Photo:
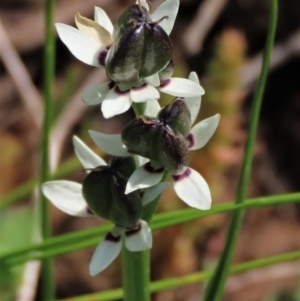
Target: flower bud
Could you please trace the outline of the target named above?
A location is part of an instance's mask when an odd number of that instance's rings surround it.
[[[107,54],[105,66],[108,77],[115,82],[137,82],[140,78],[144,78],[150,76],[164,68],[172,58],[172,46],[168,34],[158,25],[159,21],[153,22],[149,13],[143,6],[135,4],[130,6],[124,11],[115,24],[113,35],[113,44]]]
[[[181,106],[168,107],[167,109],[160,112],[160,118],[153,118],[145,116],[138,116],[128,124],[125,127],[122,132],[122,140],[128,149],[130,151],[152,160],[158,161],[164,168],[173,174],[175,174],[188,164],[189,160],[189,153],[186,139],[179,130],[172,128],[168,123],[173,124],[185,133],[187,124],[186,115],[188,116],[185,110],[180,110]],[[177,123],[172,119],[178,116],[178,120],[184,122],[184,127]]]
[[[181,133],[183,137],[187,137],[188,134],[191,128],[191,114],[189,110],[184,101],[180,98],[176,98],[169,104],[163,108],[162,108],[158,114],[158,119],[163,121],[164,123],[169,125],[173,130],[177,130]]]
[[[125,158],[112,158],[108,166],[101,166],[94,169],[88,174],[83,183],[83,195],[88,204],[89,208],[96,214],[101,217],[110,220],[117,226],[130,229],[134,228],[137,224],[142,214],[142,207],[140,194],[138,190],[125,195],[125,189],[129,177],[135,169],[134,159],[130,156]]]

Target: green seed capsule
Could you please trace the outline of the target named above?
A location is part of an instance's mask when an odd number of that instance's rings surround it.
[[[110,162],[110,166],[101,166],[96,168],[89,173],[83,183],[83,195],[88,204],[89,208],[96,214],[101,217],[110,220],[117,226],[124,228],[131,229],[135,227],[140,219],[142,214],[142,207],[140,194],[138,190],[126,195],[124,194],[128,178],[135,169],[134,159],[130,157],[126,158],[113,158]]]
[[[186,140],[178,131],[172,129],[168,126],[164,126],[163,129],[164,130],[160,129],[158,137],[157,136],[159,150],[157,152],[158,156],[157,160],[161,163],[164,168],[172,174],[177,174],[183,167],[188,165],[190,157],[189,156],[189,152]]]
[[[113,44],[107,54],[105,65],[107,76],[112,80],[116,82],[136,82],[140,79],[150,76],[163,69],[170,61],[172,57],[172,45],[168,35],[159,25],[157,22],[153,22],[149,13],[144,7],[135,4],[128,7],[119,18],[115,24],[113,35]]]
[[[150,159],[155,159],[157,158],[155,146],[157,142],[157,131],[160,126],[160,122],[155,118],[144,116],[138,116],[123,128],[123,132],[122,130],[121,137],[123,142],[132,153],[135,153]]]
[[[176,174],[183,167],[189,164],[189,153],[186,138],[190,129],[191,123],[190,113],[185,104],[181,99],[177,99],[158,113],[158,118],[154,118],[145,116],[138,116],[128,124],[126,126],[123,130],[121,136],[123,142],[131,152],[138,154],[142,156],[159,162],[165,169],[174,174]]]
[[[191,114],[189,110],[184,101],[180,98],[176,98],[169,104],[163,108],[162,108],[158,114],[158,118],[159,120],[163,120],[165,124],[168,124],[173,130],[177,130],[181,133],[183,137],[187,137],[188,134],[191,128]]]

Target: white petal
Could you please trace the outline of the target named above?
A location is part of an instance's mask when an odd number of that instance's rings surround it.
[[[191,150],[195,150],[201,148],[207,143],[214,133],[219,123],[220,118],[220,114],[216,114],[216,115],[201,121],[192,128],[188,136],[189,145],[189,149]]]
[[[99,7],[95,7],[94,16],[95,21],[105,28],[112,36],[113,30],[113,25],[110,19],[107,15],[104,10]]]
[[[131,104],[130,94],[130,90],[123,92],[116,86],[116,87],[110,90],[105,99],[102,103],[101,108],[102,113],[105,118],[110,118],[114,116],[125,112],[130,108]]]
[[[145,164],[149,161],[149,159],[138,155],[134,155],[135,160],[138,167]]]
[[[145,102],[149,100],[153,100],[158,99],[160,95],[159,94],[158,90],[152,86],[147,84],[143,84],[143,85],[139,87],[135,87],[130,90],[130,97],[133,102]]]
[[[169,182],[161,182],[159,183],[146,189],[145,190],[142,197],[142,205],[144,206],[156,199],[166,188],[170,185]]]
[[[84,167],[85,168],[94,168],[100,166],[107,165],[105,161],[99,156],[95,153],[81,140],[76,136],[73,136],[73,143],[75,150],[76,155]]]
[[[100,66],[99,58],[101,51],[105,49],[100,47],[102,46],[91,38],[86,35],[75,28],[65,24],[56,23],[56,27],[59,37],[68,48],[75,57],[85,63],[94,66]]]
[[[151,230],[149,226],[145,221],[141,221],[137,229],[131,230],[125,232],[125,243],[126,247],[128,250],[133,252],[146,250],[151,248],[152,246],[152,235]]]
[[[89,129],[89,133],[92,139],[98,147],[108,154],[115,156],[121,156],[119,157],[129,156],[129,153],[123,143],[121,139],[121,134],[114,135],[110,135],[99,132],[94,131]]]
[[[149,11],[149,7],[146,0],[140,0],[141,5]],[[138,4],[138,1],[136,1],[136,4]]]
[[[155,170],[151,167],[150,163],[146,163],[145,165],[141,166],[135,170],[129,179],[126,187],[125,194],[127,194],[138,189],[147,188],[156,184],[160,182],[162,178],[164,173],[164,169],[162,168]]]
[[[151,117],[156,117],[161,108],[158,101],[156,100],[151,100],[146,102],[146,107],[144,111],[144,115]]]
[[[173,96],[182,97],[191,97],[200,96],[204,94],[204,91],[202,87],[198,84],[190,80],[181,78],[172,78],[167,80],[158,88],[161,92],[163,92],[169,94]]]
[[[165,30],[165,32],[169,35],[171,32],[178,12],[179,6],[179,0],[167,0],[160,5],[152,15],[152,19],[154,22],[159,20],[163,17],[167,16],[169,18],[166,18],[158,24]]]
[[[158,73],[156,73],[148,77],[144,78],[144,82],[151,85],[155,87],[158,87],[160,85],[160,81]]]
[[[122,245],[122,236],[114,237],[111,233],[111,232],[106,235],[106,236],[102,242],[98,245],[94,253],[89,266],[89,271],[91,276],[94,276],[102,271],[107,268],[118,255],[120,253]]]
[[[211,196],[210,191],[208,185],[201,175],[196,171],[188,167],[183,174],[179,176],[172,176],[173,180],[173,186],[179,198],[183,200],[186,204],[194,208],[199,209],[206,210],[210,209],[211,205]]]
[[[66,213],[71,215],[83,217],[88,216],[92,214],[88,209],[87,204],[82,195],[82,185],[78,183],[62,180],[57,181],[52,181],[43,183],[41,188],[43,193],[52,203],[54,205],[61,210]]]
[[[184,100],[191,113],[191,123],[192,125],[195,121],[199,112],[201,104],[201,96],[197,96],[193,97],[185,97]],[[191,72],[189,76],[189,79],[198,84],[199,84],[199,81],[196,73],[195,72]]]
[[[106,97],[110,89],[110,83],[112,82],[108,82],[93,86],[84,90],[82,95],[81,97],[84,103],[85,103],[88,105],[97,105],[101,103]]]

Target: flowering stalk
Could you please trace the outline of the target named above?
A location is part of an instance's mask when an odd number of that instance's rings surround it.
[[[150,291],[149,287],[150,281],[150,251],[148,250],[143,251],[139,252],[131,252],[123,247],[122,252],[122,269],[123,281],[124,301],[150,301]]]
[[[126,301],[150,301],[149,288],[150,273],[149,268],[149,250],[152,246],[151,230],[148,224],[157,208],[160,193],[170,184],[164,181],[169,172],[172,176],[173,186],[178,196],[187,204],[198,209],[207,210],[211,205],[211,194],[207,183],[199,173],[188,166],[189,160],[189,151],[203,147],[214,133],[220,119],[218,114],[193,125],[201,105],[201,97],[204,93],[195,73],[191,73],[189,79],[173,78],[174,64],[172,56],[172,44],[169,37],[179,6],[179,0],[166,0],[152,13],[150,4],[145,0],[137,0],[136,3],[126,8],[113,26],[103,9],[96,7],[94,20],[90,20],[77,13],[75,19],[77,29],[64,24],[56,24],[59,36],[73,54],[84,63],[98,67],[104,67],[109,81],[83,90],[82,99],[87,105],[101,105],[102,116],[109,118],[125,112],[132,106],[137,117],[126,125],[120,134],[112,135],[90,131],[93,140],[102,149],[113,156],[108,164],[101,159],[78,138],[73,138],[75,152],[88,174],[82,184],[69,181],[52,181],[42,184],[43,192],[53,204],[68,214],[85,217],[94,214],[111,221],[115,225],[97,246],[90,264],[90,274],[94,276],[102,271],[122,252],[123,264],[123,282]],[[170,104],[161,109],[158,102],[160,91],[176,97]]]

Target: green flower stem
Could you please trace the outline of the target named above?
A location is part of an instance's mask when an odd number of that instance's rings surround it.
[[[143,208],[143,213],[142,218],[143,220],[148,222],[149,223],[152,219],[153,216],[156,211],[160,200],[161,196],[160,194],[157,198],[148,204]],[[166,180],[168,176],[168,172],[165,171],[165,172],[162,178],[161,182],[167,181]]]
[[[149,250],[137,252],[130,252],[123,245],[122,252],[122,264],[123,278],[124,300],[127,301],[150,301],[149,282],[150,284],[150,252]],[[160,195],[157,198],[143,208],[143,212],[142,219],[148,222],[151,220],[153,215],[157,208],[160,199]],[[146,103],[132,103],[133,109],[136,115],[143,115],[146,107]],[[162,182],[165,178],[166,174],[165,174],[162,180]]]
[[[123,244],[122,255],[122,267],[123,279],[124,301],[150,301],[150,292],[149,288],[150,278],[150,252],[149,250],[138,252],[130,252]]]
[[[135,115],[143,115],[146,107],[146,104],[144,103],[137,103],[133,102],[132,105],[132,107],[135,113]]]
[[[197,283],[202,282],[211,278],[213,273],[205,271],[192,274],[185,276],[161,280],[150,283],[150,292],[153,293],[176,288]],[[255,269],[266,267],[272,265],[300,259],[300,251],[295,251],[297,252],[292,252],[267,258],[255,260],[232,266],[230,269],[230,275],[246,272]],[[104,301],[121,299],[123,296],[123,291],[120,289],[115,289],[113,290],[109,290],[99,293],[84,295],[70,299],[63,299],[59,301],[82,301],[99,300]]]
[[[53,89],[54,81],[55,59],[54,48],[55,50],[54,20],[54,0],[47,0],[45,6],[45,38],[46,36],[44,55],[44,97],[45,101],[44,106],[44,120],[42,132],[42,158],[40,180],[40,184],[50,179],[49,152],[49,135],[52,123],[53,103]],[[41,279],[42,287],[41,291],[42,293],[42,299],[46,301],[54,299],[55,293],[54,275],[51,257],[43,260],[42,273],[42,281]],[[49,208],[50,208],[50,204],[44,196],[41,196],[40,210],[41,228],[41,235],[43,240],[51,236],[51,220]]]
[[[67,253],[81,249],[94,246],[98,244],[100,239],[112,228],[111,224],[101,226],[86,230],[80,231],[51,238],[40,244],[33,245],[11,252],[0,255],[0,264],[9,266],[19,264],[28,260],[39,259],[61,255]],[[215,205],[208,211],[202,211],[195,209],[185,209],[171,212],[163,213],[155,215],[151,224],[152,230],[156,230],[179,224],[184,223],[212,215],[221,213],[230,212],[239,208],[247,209],[256,208],[267,206],[272,206],[282,204],[289,204],[295,202],[300,202],[300,193],[292,193],[294,194],[280,195],[251,199],[244,203],[237,205],[234,203],[230,203]]]
[[[246,143],[243,163],[237,193],[236,203],[240,204],[244,202],[247,194],[251,171],[253,152],[258,124],[261,105],[268,72],[271,55],[274,42],[277,22],[277,17],[278,5],[277,0],[271,0],[271,14],[263,60],[262,69],[254,95],[252,108],[250,114],[250,121],[249,132]],[[244,209],[239,209],[234,211],[223,251],[213,277],[209,283],[206,291],[204,301],[219,301],[222,299],[224,288],[229,272],[230,266],[234,253],[235,247],[242,222]]]

